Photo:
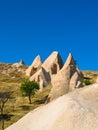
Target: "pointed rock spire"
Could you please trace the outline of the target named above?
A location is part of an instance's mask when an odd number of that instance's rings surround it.
[[[71,53],[69,55],[62,69],[57,73],[57,75],[52,79],[52,85],[53,86],[49,95],[49,97],[48,97],[48,101],[50,101],[60,96],[64,95],[65,93],[68,93],[70,91],[74,90],[76,87],[77,86],[78,89],[78,86],[80,87],[80,83],[83,84],[81,83],[81,79],[83,75],[82,74],[80,75],[80,72],[79,69],[77,69],[76,65],[75,65],[74,59]],[[78,83],[79,85],[77,86]],[[83,86],[81,85],[81,87]],[[80,83],[79,82],[80,82]]]
[[[19,64],[21,65],[25,65],[24,61],[22,60],[20,60]]]
[[[39,68],[41,67],[42,63],[41,57],[38,55],[34,60],[32,64],[31,63],[31,67],[30,65],[26,71],[26,75],[28,76],[32,76],[35,72],[36,73]]]
[[[63,67],[64,68],[69,67],[67,66],[72,66],[76,67],[74,59],[71,53],[69,53],[68,57]]]
[[[57,51],[54,51],[45,61],[42,65],[42,66],[46,71],[50,73],[50,75],[57,74],[58,71],[63,67],[63,63],[62,59],[60,55]]]

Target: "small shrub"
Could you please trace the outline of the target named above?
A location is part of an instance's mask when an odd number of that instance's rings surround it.
[[[84,78],[83,80],[82,78],[82,83],[85,85],[90,85],[91,83],[90,79],[86,78]]]

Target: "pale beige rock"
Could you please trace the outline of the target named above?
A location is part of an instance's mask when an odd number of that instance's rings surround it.
[[[22,118],[17,122],[12,125],[5,130],[98,130],[98,84],[94,84],[87,87],[81,88],[74,91],[70,93],[63,96],[62,96],[46,105],[36,109],[33,111],[32,111]]]
[[[24,65],[25,65],[23,60],[20,60],[20,62],[14,63],[10,66],[18,68],[20,67]]]
[[[69,54],[68,58],[67,58],[66,62],[63,67],[57,74],[56,76],[52,78],[52,86],[53,86],[47,100],[48,102],[60,96],[65,95],[63,94],[70,92],[68,91],[74,90],[77,86],[77,88],[81,86],[80,85],[78,82],[79,80],[81,82],[82,75],[80,71],[77,68],[75,64],[74,60],[72,56],[72,54]],[[78,83],[78,86],[77,84]]]
[[[83,85],[81,81],[78,81],[76,87],[76,88],[80,88],[84,86]]]
[[[80,76],[81,77],[83,77],[83,73],[80,71],[78,67],[76,69],[78,73]]]
[[[42,66],[46,71],[50,73],[50,75],[57,74],[57,73],[63,66],[63,62],[61,57],[58,52],[54,51],[45,61],[42,65]]]
[[[42,64],[41,60],[39,56],[35,59],[31,66],[26,70],[26,75],[29,76],[30,76],[30,80],[34,80],[39,83],[40,87],[40,90],[44,89],[42,88],[48,85],[51,81],[52,75],[57,74],[58,71],[62,68],[63,64],[63,62],[58,52],[54,52],[45,60],[46,61]],[[40,68],[42,69],[39,69]]]
[[[96,82],[97,84],[98,82],[98,77],[97,75]]]
[[[20,60],[19,64],[21,65],[25,65],[24,61],[22,60]]]
[[[67,93],[68,93],[69,89],[69,83],[70,75],[69,70],[70,72],[70,67],[66,68],[66,72],[65,69],[62,68],[57,74],[53,79],[52,77],[52,88],[47,100],[48,102],[53,100],[54,99],[58,98],[58,97],[63,95]]]
[[[34,59],[34,60],[32,64],[31,63],[31,67],[30,65],[26,71],[26,76],[31,76],[38,71],[38,70],[40,67],[41,69],[42,61],[39,55]]]
[[[48,85],[51,81],[51,80],[50,76],[48,72],[46,72],[46,71],[43,67],[39,70],[32,76],[30,78],[31,82],[33,80],[39,83],[40,89],[41,90]]]
[[[77,82],[79,77],[77,72],[75,72],[72,76],[70,80],[70,85],[69,83],[70,87],[70,90],[74,90],[77,84]]]
[[[70,80],[70,85],[69,83],[70,88],[70,91],[74,90],[74,89],[82,87],[81,77],[78,73],[77,70],[72,76]]]

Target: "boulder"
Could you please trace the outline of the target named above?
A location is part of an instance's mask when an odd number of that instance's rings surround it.
[[[55,51],[54,51],[45,61],[42,65],[42,66],[46,71],[50,73],[50,75],[57,74],[57,73],[63,66],[63,62],[61,57],[59,53]]]
[[[32,64],[31,63],[31,67],[30,65],[26,71],[26,76],[31,76],[37,72],[41,67],[42,63],[42,61],[39,55],[34,59],[34,60]]]
[[[98,130],[98,83],[83,88],[81,88],[69,93],[69,94],[64,95],[53,101],[30,112],[18,121],[6,129],[7,130]]]
[[[64,94],[69,92],[70,91],[75,90],[73,89],[77,88],[81,86],[82,87],[81,77],[82,79],[83,77],[83,76],[79,69],[77,69],[77,68],[74,61],[72,54],[69,54],[68,58],[67,58],[66,62],[63,67],[57,74],[57,75],[52,78],[52,86],[53,86],[47,100],[48,102],[60,96],[64,95]]]
[[[48,72],[46,72],[46,71],[43,67],[39,70],[32,76],[30,78],[31,82],[33,80],[39,83],[40,89],[41,90],[48,85],[51,81],[51,80],[50,76]]]

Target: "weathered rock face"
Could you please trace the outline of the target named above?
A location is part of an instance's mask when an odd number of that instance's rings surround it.
[[[32,111],[22,118],[17,122],[12,125],[8,128],[6,130],[46,130],[98,130],[98,83],[96,84],[90,85],[89,87],[85,87],[80,89],[78,89],[70,93],[60,97],[57,99],[46,105],[36,109],[37,110]]]
[[[51,79],[52,75],[57,74],[58,71],[62,68],[63,64],[63,62],[58,52],[53,52],[46,60],[42,65],[42,62],[40,56],[37,56],[33,63],[32,64],[26,71],[26,75],[29,76],[30,76],[30,80],[34,80],[39,83],[40,87],[40,90],[44,89],[42,88],[48,85],[51,81]]]
[[[39,70],[32,76],[30,78],[31,81],[34,80],[39,83],[40,89],[41,90],[51,82],[51,80],[50,76],[48,72],[46,72],[46,71],[43,67]]]
[[[20,60],[19,64],[21,65],[25,65],[24,61],[22,60]]]
[[[21,61],[17,63],[14,63],[10,66],[14,67],[18,67],[17,68],[25,65],[23,60],[19,60]]]
[[[82,87],[81,77],[80,76],[77,71],[72,75],[72,76],[70,80],[70,85],[69,83],[70,88],[69,88],[71,91],[75,89],[75,88],[79,88]]]
[[[63,67],[52,80],[52,86],[53,86],[50,93],[47,101],[50,101],[60,96],[64,95],[64,94],[69,92],[70,91],[75,90],[73,89],[82,87],[81,78],[83,78],[83,75],[82,74],[76,66],[73,58],[71,54],[70,53],[65,64]]]
[[[97,84],[98,82],[98,77],[97,75],[96,82]]]
[[[35,59],[30,67],[26,70],[26,74],[27,76],[31,76],[35,73],[41,68],[42,62],[42,61],[39,55],[35,58]]]
[[[54,51],[45,61],[42,65],[42,66],[46,71],[50,73],[50,75],[57,74],[57,73],[63,66],[63,62],[61,57],[58,52]]]

